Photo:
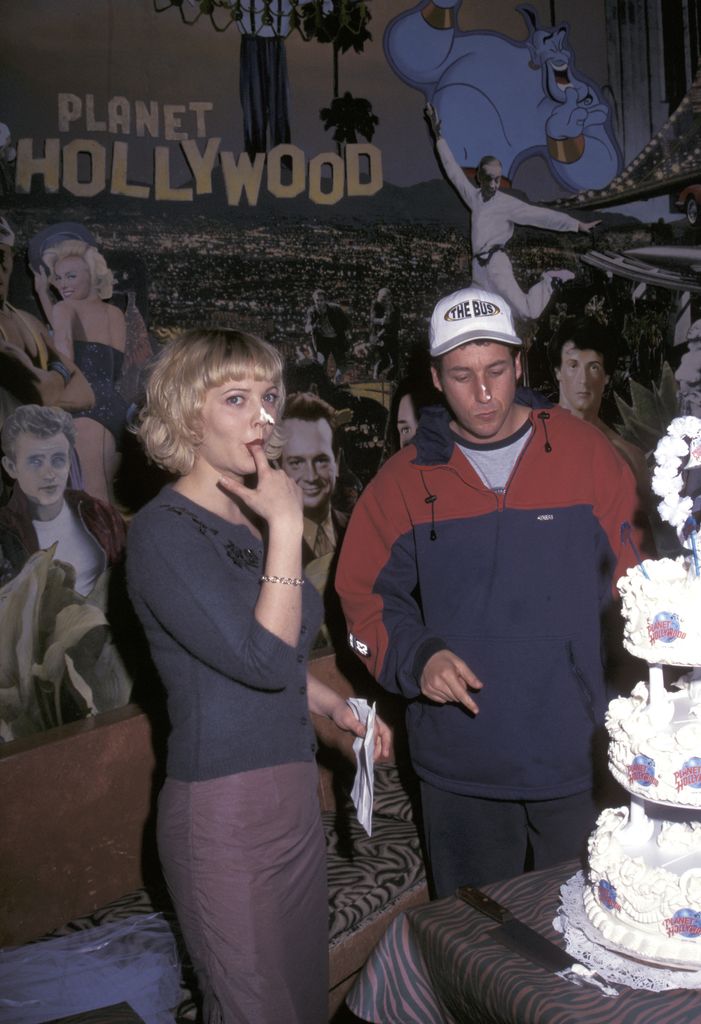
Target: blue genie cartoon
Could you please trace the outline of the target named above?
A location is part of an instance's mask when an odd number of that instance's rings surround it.
[[[492,31],[462,31],[457,28],[457,14],[463,0],[425,0],[397,17],[385,29],[384,48],[389,65],[404,82],[421,91],[435,109],[445,138],[459,165],[474,169],[486,153],[500,161],[505,176],[512,179],[521,162],[534,155],[543,156],[557,182],[570,192],[605,187],[620,170],[622,163],[607,104],[602,101],[594,83],[575,70],[572,50],[568,47],[568,24],[541,29],[535,9],[526,3],[516,6],[526,24],[529,38],[519,42]]]

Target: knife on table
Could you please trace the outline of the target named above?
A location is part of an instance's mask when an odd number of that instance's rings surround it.
[[[585,983],[594,985],[606,996],[618,996],[618,990],[611,986],[593,969],[580,963],[562,948],[513,915],[509,909],[501,905],[479,889],[466,885],[455,890],[457,896],[472,907],[497,922],[499,926],[489,931],[489,937],[531,962],[566,980],[578,985]]]

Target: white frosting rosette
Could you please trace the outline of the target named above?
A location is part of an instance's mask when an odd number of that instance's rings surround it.
[[[658,506],[659,516],[677,530],[678,534],[682,531],[692,511],[693,501],[691,497],[682,494],[684,483],[682,474],[684,470],[701,466],[701,419],[691,416],[675,418],[669,426],[666,435],[659,441],[655,453],[656,467],[652,476],[652,491],[662,499]]]

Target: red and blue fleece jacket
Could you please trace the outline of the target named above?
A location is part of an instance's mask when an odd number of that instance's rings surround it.
[[[523,388],[516,400],[531,407],[532,432],[502,494],[488,489],[457,446],[448,411],[440,407],[424,410],[415,441],[390,459],[369,484],[354,509],[341,552],[336,582],[349,629],[349,643],[384,688],[408,698],[407,720],[413,765],[421,778],[444,790],[489,798],[548,799],[586,791],[593,783],[593,746],[599,742],[608,699],[602,659],[602,617],[615,596],[615,582],[637,559],[622,527],[635,522],[638,504],[632,471],[601,432]],[[460,704],[439,705],[420,695],[420,677],[428,658],[445,648],[462,658],[485,685],[475,695],[480,711],[475,717]],[[639,548],[641,532],[634,526],[630,538]]]

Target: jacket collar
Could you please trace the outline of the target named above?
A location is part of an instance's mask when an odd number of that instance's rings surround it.
[[[449,425],[452,417],[447,407],[443,405],[435,405],[424,408],[421,412],[419,424],[414,440],[416,448],[416,457],[411,461],[418,465],[431,465],[448,464],[453,454],[455,443]],[[542,395],[527,388],[519,387],[516,392],[515,403],[534,409],[552,409],[553,403],[546,399]]]
[[[4,507],[11,511],[13,515],[31,522],[32,518],[32,508],[25,494],[17,484],[14,483],[10,497]],[[66,488],[64,491],[64,500],[72,510],[76,510],[80,504],[82,499],[89,496],[83,492]]]

